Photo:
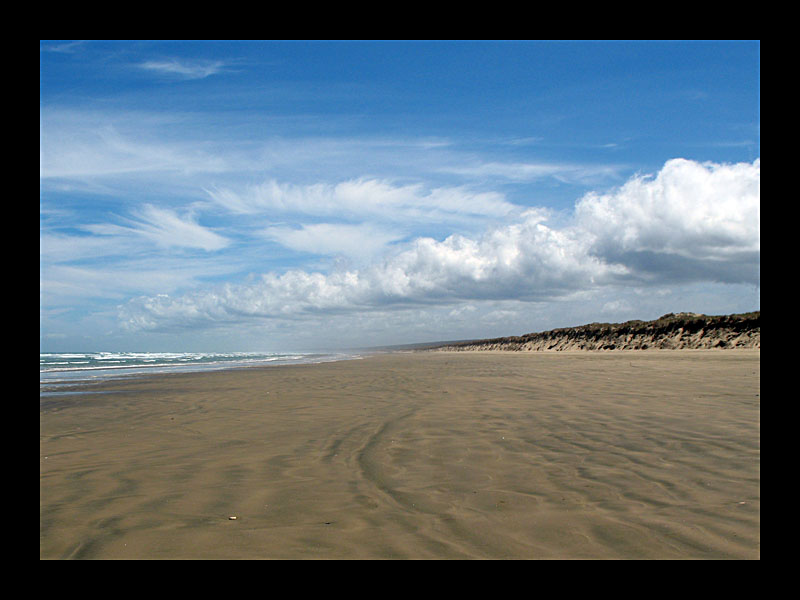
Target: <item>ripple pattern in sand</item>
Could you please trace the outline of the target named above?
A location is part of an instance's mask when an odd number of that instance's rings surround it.
[[[91,404],[51,408],[41,417],[40,556],[49,558],[759,558],[760,554],[759,354],[718,353],[700,362],[697,354],[575,355],[478,355],[437,353],[374,358],[352,363],[267,370],[238,375],[212,374],[129,386],[112,396],[92,395]]]

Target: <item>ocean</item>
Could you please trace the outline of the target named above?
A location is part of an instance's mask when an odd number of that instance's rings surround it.
[[[361,358],[361,354],[344,352],[334,353],[259,353],[255,352],[201,353],[181,352],[169,353],[125,352],[98,352],[76,353],[40,353],[40,397],[72,393],[71,388],[114,378],[143,376],[159,373],[202,371],[253,367],[268,365],[318,363]]]

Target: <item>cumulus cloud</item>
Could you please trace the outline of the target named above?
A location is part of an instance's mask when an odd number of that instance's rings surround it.
[[[178,297],[137,298],[121,308],[123,320],[131,328],[157,328],[167,325],[195,326],[202,323],[235,322],[248,318],[296,318],[310,314],[384,309],[391,306],[427,305],[477,299],[492,300],[511,298],[537,300],[562,296],[608,283],[625,272],[624,267],[606,264],[589,254],[587,244],[568,231],[557,231],[544,224],[540,213],[532,211],[519,223],[495,229],[476,240],[455,234],[442,241],[420,237],[408,247],[364,269],[335,271],[328,274],[292,270],[282,274],[268,273],[258,281],[240,285],[227,285]]]
[[[672,272],[672,277],[717,279],[730,282],[743,281],[753,283],[757,281],[760,258],[760,158],[751,163],[726,164],[700,163],[683,159],[669,160],[656,176],[636,176],[619,188],[603,194],[589,193],[576,206],[576,226],[592,238],[594,252],[608,260],[624,263],[640,272],[661,273]]]
[[[368,267],[324,273],[293,270],[282,274],[268,273],[256,281],[207,289],[176,297],[166,296],[136,298],[120,308],[123,321],[131,329],[158,329],[263,319],[297,319],[312,315],[386,310],[392,307],[447,306],[484,301],[550,301],[622,285],[704,281],[757,282],[760,251],[760,162],[726,165],[676,160],[667,162],[656,176],[636,176],[619,188],[603,193],[586,194],[576,205],[573,222],[559,228],[548,225],[547,212],[534,209],[521,214],[516,222],[494,228],[479,236],[452,235],[441,241],[420,237]],[[348,198],[363,198],[364,181],[340,187],[286,188],[277,193],[250,198],[243,207],[282,202],[291,193],[310,210],[331,210],[333,197],[342,201],[342,210],[356,210],[356,202],[349,206]],[[419,188],[394,188],[370,181],[365,186],[384,191],[381,201],[421,210]],[[364,211],[380,203],[371,197]],[[434,202],[435,209],[449,206],[446,202]],[[294,243],[309,243],[308,238],[299,237]]]

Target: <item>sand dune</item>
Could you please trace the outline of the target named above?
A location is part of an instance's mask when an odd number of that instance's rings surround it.
[[[714,316],[695,313],[669,313],[651,321],[634,320],[621,323],[593,323],[576,327],[568,327],[517,336],[446,343],[432,346],[438,350],[453,351],[475,351],[498,350],[521,351],[610,350],[678,349],[725,349],[760,348],[760,311],[746,313]]]
[[[568,352],[558,353],[400,353],[336,363],[159,376],[151,379],[109,382],[91,389],[110,393],[42,399],[40,413],[40,558],[385,559],[686,559],[760,559],[760,351],[673,351],[629,353]]]

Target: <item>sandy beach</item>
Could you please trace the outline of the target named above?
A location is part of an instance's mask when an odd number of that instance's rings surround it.
[[[760,559],[760,349],[590,352],[429,352],[386,354],[335,363],[267,367],[111,381],[88,388],[94,393],[40,398],[40,559]]]

